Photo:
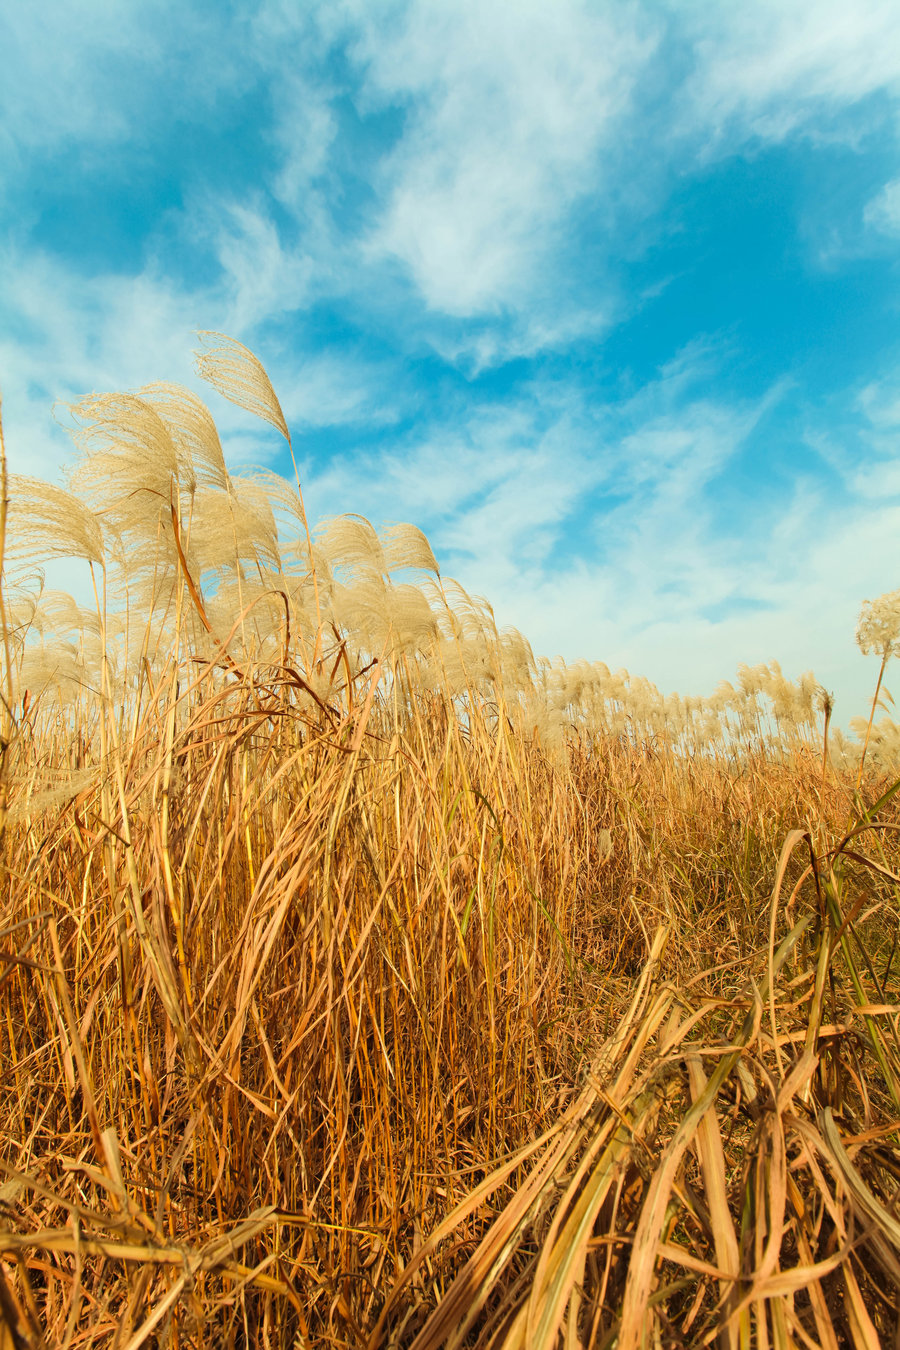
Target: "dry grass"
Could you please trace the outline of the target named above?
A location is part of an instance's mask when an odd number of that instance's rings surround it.
[[[98,687],[23,689],[13,678],[27,654],[6,622],[0,985],[0,1346],[354,1347],[871,1346],[895,1344],[900,1298],[900,1043],[897,1038],[898,812],[891,781],[872,768],[838,769],[807,738],[686,753],[683,739],[572,729],[562,747],[542,743],[524,698],[505,696],[501,683],[422,681],[423,661],[394,647],[362,659],[340,627],[297,625],[258,634],[215,637],[214,597],[191,572],[194,540],[176,508],[160,516],[176,584],[170,622],[145,628],[133,679],[117,682],[101,650]],[[99,643],[112,645],[115,621],[98,588]],[[254,384],[250,397],[277,426],[276,404]],[[465,676],[472,637],[455,634]]]

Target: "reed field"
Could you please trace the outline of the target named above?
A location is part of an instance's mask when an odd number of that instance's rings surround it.
[[[520,633],[499,632],[488,604],[441,575],[425,535],[409,524],[377,531],[360,516],[308,524],[298,480],[228,471],[211,413],[192,392],[161,384],[130,394],[91,395],[71,410],[76,444],[65,489],[3,472],[3,716],[0,782],[0,1348],[413,1347],[558,1347],[900,1347],[900,810],[900,730],[879,709],[900,617],[897,593],[863,605],[858,640],[873,656],[873,711],[846,736],[830,726],[831,702],[811,675],[791,684],[775,664],[745,668],[706,699],[664,697],[648,682],[599,664],[537,660]],[[205,333],[197,369],[225,397],[290,435],[260,362],[231,339]],[[64,557],[94,602],[43,585],[42,565]]]

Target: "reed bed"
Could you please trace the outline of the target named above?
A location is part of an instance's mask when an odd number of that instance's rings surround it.
[[[227,472],[209,412],[186,392],[159,385],[138,394],[95,397],[76,409],[83,449],[67,491],[4,477],[4,667],[0,964],[0,1347],[368,1347],[859,1346],[900,1345],[900,1042],[898,1038],[898,812],[891,723],[868,719],[855,746],[828,734],[829,705],[810,678],[791,686],[774,665],[745,671],[706,702],[662,700],[650,685],[600,667],[539,663],[518,634],[498,634],[488,607],[441,577],[426,540],[409,526],[381,536],[356,517],[308,530],[300,490],[258,475],[239,483]],[[200,356],[200,369],[224,394],[288,433],[277,399],[255,357],[215,336]],[[54,554],[82,558],[96,585],[95,609],[42,589],[28,569]],[[864,610],[863,636],[887,663],[895,634],[891,600]]]

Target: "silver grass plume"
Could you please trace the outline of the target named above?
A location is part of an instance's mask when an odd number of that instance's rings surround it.
[[[860,612],[856,634],[856,640],[863,654],[876,653],[884,657],[890,653],[900,634],[900,589],[884,594],[874,600],[864,601]]]
[[[216,636],[221,643],[240,632],[247,632],[256,639],[257,646],[256,655],[258,659],[277,659],[282,646],[285,623],[293,618],[289,596],[287,611],[283,596],[287,595],[280,584],[281,579],[278,575],[269,579],[264,572],[260,577],[239,580],[235,577],[221,584],[213,597],[208,599],[206,608]]]
[[[97,782],[99,775],[97,767],[89,766],[79,769],[71,769],[64,767],[54,771],[45,770],[42,777],[38,779],[33,776],[25,783],[21,778],[14,780],[14,785],[19,789],[9,810],[8,818],[13,821],[27,819],[58,807],[78,796],[86,788]]]
[[[426,677],[431,684],[444,688],[453,696],[462,695],[470,689],[480,691],[493,696],[496,690],[498,675],[495,655],[481,642],[444,639],[435,644],[430,658],[425,667]]]
[[[55,638],[49,641],[26,646],[22,654],[14,680],[17,696],[22,697],[27,690],[33,698],[50,690],[64,703],[78,696],[82,687],[89,686],[95,690],[99,688],[99,650],[91,654],[95,659],[90,665],[86,663],[84,653],[76,643]]]
[[[849,769],[858,768],[862,753],[862,745],[849,740],[838,726],[830,733],[829,742],[829,751],[831,760],[838,769]],[[865,719],[861,719],[863,723],[863,734],[865,727]]]
[[[728,680],[721,680],[709,701],[710,705],[718,712],[726,712],[734,706],[736,692],[733,685]]]
[[[385,574],[388,569],[384,549],[373,525],[363,516],[354,514],[345,514],[322,521],[316,528],[313,535],[317,547],[325,556],[333,568],[338,567],[369,573]]]
[[[441,617],[450,617],[451,628],[470,642],[492,644],[496,642],[498,635],[492,608],[484,597],[470,595],[460,583],[451,578],[446,578],[439,584],[426,577],[421,588],[435,601]]]
[[[535,667],[535,658],[530,644],[521,632],[514,628],[506,629],[500,636],[499,643],[500,667],[505,691],[510,696],[526,690],[531,684]]]
[[[5,608],[6,634],[14,649],[24,644],[25,640],[32,631],[42,635],[42,620],[38,606],[39,597],[25,592],[6,600]]]
[[[126,616],[114,611],[107,615],[104,628],[96,611],[78,605],[69,593],[59,590],[45,590],[39,596],[33,597],[29,608],[27,602],[18,601],[23,616],[30,607],[29,627],[18,630],[25,661],[30,661],[34,652],[40,652],[43,643],[52,645],[53,640],[63,640],[65,649],[75,650],[82,665],[91,672],[90,678],[98,677],[102,656],[101,642],[105,636],[111,673],[117,670],[121,662]],[[65,639],[64,634],[75,635]],[[38,646],[32,641],[38,638]]]
[[[387,571],[392,572],[407,569],[426,570],[439,576],[440,570],[428,540],[424,533],[417,527],[408,523],[398,523],[387,528],[382,535],[383,550]]]
[[[280,569],[281,562],[276,523],[264,485],[250,477],[236,478],[230,480],[227,491],[211,487],[196,493],[190,529],[190,547],[194,564],[201,573],[213,570],[240,568],[241,561],[269,568]]]
[[[278,528],[266,482],[257,475],[245,475],[232,477],[233,496],[246,520],[248,540],[251,544],[255,563],[278,570],[282,564],[278,538]]]
[[[125,501],[133,499],[136,494],[150,494],[168,507],[176,490],[192,497],[198,483],[188,445],[173,438],[166,423],[151,403],[134,394],[109,393],[89,396],[72,405],[71,411],[79,424],[73,435],[83,454],[70,473],[70,486],[90,500],[95,507],[105,510],[123,510]]]
[[[800,676],[796,684],[797,694],[797,711],[798,721],[811,727],[815,726],[817,713],[821,705],[821,696],[824,691],[816,679],[812,671],[807,671]]]
[[[438,633],[437,619],[427,599],[421,590],[413,585],[405,583],[391,586],[392,609],[391,624],[394,647],[397,653],[428,653],[437,639]]]
[[[302,557],[304,562],[308,561],[308,552],[305,540],[307,528],[307,520],[302,500],[296,489],[279,474],[263,469],[255,469],[252,477],[264,490],[268,498],[270,506],[276,517],[286,517],[292,533],[298,525],[304,538],[302,545],[302,554],[300,537],[282,548],[282,552],[285,556]]]
[[[105,554],[102,533],[96,515],[73,493],[38,479],[19,475],[9,475],[9,507],[6,544],[7,558],[12,561],[45,560],[52,557],[80,557],[103,566]]]
[[[151,405],[167,427],[182,463],[191,463],[199,483],[223,489],[228,487],[229,477],[218,432],[211,414],[201,399],[191,391],[176,384],[161,382],[142,387],[137,393],[140,398]]]
[[[872,725],[868,733],[868,754],[886,770],[895,772],[900,763],[900,726],[889,717],[886,716]],[[867,719],[853,716],[850,720],[850,728],[860,741],[865,741],[868,727]]]
[[[203,330],[197,335],[205,346],[195,352],[195,367],[199,376],[215,388],[228,400],[266,421],[279,430],[290,446],[291,438],[281,406],[265,370],[258,358],[242,344],[223,334]]]
[[[191,516],[199,485],[194,463],[194,438],[186,433],[181,422],[173,430],[163,414],[172,410],[172,396],[151,392],[163,410],[159,412],[152,401],[132,394],[95,395],[78,402],[71,411],[80,425],[74,436],[82,455],[70,473],[70,484],[90,502],[101,519],[117,565],[112,574],[113,590],[133,609],[135,586],[153,592],[178,594],[183,580],[193,600],[186,617],[188,636],[205,623],[202,597],[198,587],[198,567],[190,542]],[[214,465],[215,455],[210,449],[206,459]]]
[[[438,634],[437,620],[424,594],[413,585],[392,586],[379,571],[358,571],[351,585],[337,585],[334,600],[334,611],[336,619],[343,631],[361,643],[370,654],[394,655],[424,653],[430,650]]]
[[[763,690],[764,682],[768,675],[768,668],[763,664],[751,667],[741,663],[737,669],[737,676],[740,687],[748,697],[753,698]]]
[[[72,632],[82,634],[87,633],[98,639],[101,635],[101,621],[96,611],[79,605],[70,593],[57,589],[47,589],[36,599],[34,621],[42,632]],[[106,628],[116,627],[117,616],[111,615]]]

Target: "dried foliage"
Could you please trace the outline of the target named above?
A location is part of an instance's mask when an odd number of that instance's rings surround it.
[[[135,396],[95,396],[73,484],[82,493],[55,541],[102,571],[95,613],[62,593],[3,586],[0,957],[0,1347],[407,1347],[874,1346],[893,1343],[900,1302],[900,1042],[897,1035],[898,835],[897,728],[871,717],[856,746],[827,739],[828,704],[811,675],[792,685],[775,664],[743,669],[708,700],[664,698],[649,683],[601,665],[536,662],[522,635],[498,632],[489,606],[440,576],[427,540],[409,525],[381,534],[355,516],[308,536],[301,495],[263,475],[246,482],[229,476],[209,414],[191,394],[158,385]],[[0,539],[24,561],[42,557],[41,528],[57,529],[65,502],[27,482],[7,518],[4,460]],[[279,425],[277,400],[255,357],[223,339],[204,368],[226,395]]]

